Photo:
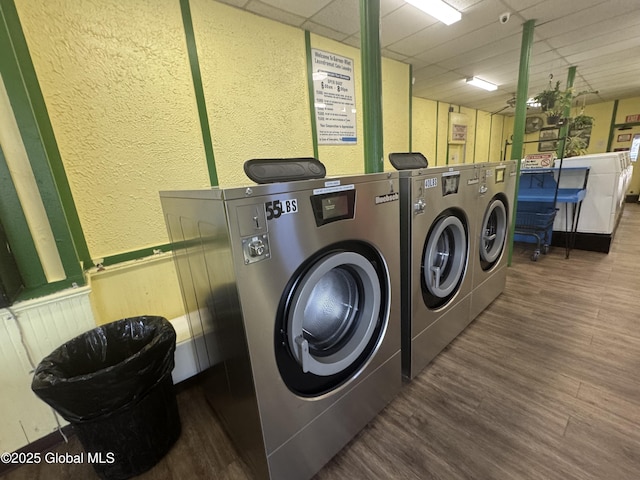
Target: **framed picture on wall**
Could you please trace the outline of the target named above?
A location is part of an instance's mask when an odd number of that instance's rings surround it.
[[[559,134],[559,128],[544,128],[540,130],[538,146],[538,151],[540,152],[555,151],[557,148],[557,141]]]
[[[630,133],[628,134],[619,134],[617,137],[617,142],[626,142],[631,140],[632,136]]]

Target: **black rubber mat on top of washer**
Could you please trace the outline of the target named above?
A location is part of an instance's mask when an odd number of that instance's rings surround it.
[[[390,153],[389,158],[391,165],[398,170],[404,170],[422,168],[428,168],[428,160],[421,152],[407,152],[405,153]]]
[[[257,159],[248,160],[244,164],[244,170],[246,175],[253,181],[259,184],[282,182],[311,179],[317,179],[324,178],[326,174],[326,168],[320,161],[312,157],[304,158]]]

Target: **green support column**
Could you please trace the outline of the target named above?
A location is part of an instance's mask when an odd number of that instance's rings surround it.
[[[613,139],[615,134],[615,127],[617,115],[619,100],[616,99],[614,102],[614,106],[612,111],[612,115],[610,125],[610,129],[606,152],[610,152],[611,151]]]
[[[564,158],[564,151],[566,143],[566,137],[568,133],[568,124],[566,123],[561,126],[559,133],[559,137],[563,139],[559,141],[556,153],[559,158]],[[572,65],[568,70],[566,85],[567,90],[573,88],[576,72],[577,67]],[[571,113],[571,105],[567,105],[563,113],[563,118],[569,118]]]
[[[412,100],[413,94],[412,96],[413,82],[413,73],[412,66],[413,65],[409,64],[409,137],[408,150],[409,152],[413,151],[412,148]]]
[[[523,24],[523,30],[518,83],[516,99],[516,106],[512,148],[511,153],[511,159],[516,161],[516,197],[519,188],[520,168],[520,159],[522,158],[527,106],[529,77],[529,66],[533,41],[533,33],[535,25],[535,20],[529,20]],[[509,241],[508,264],[510,267],[512,261],[514,233],[516,216],[516,208],[513,208],[511,226],[509,233]]]
[[[384,153],[383,148],[382,103],[381,57],[380,46],[380,0],[360,0],[361,48],[363,103],[363,118],[365,169],[365,173],[383,172]]]

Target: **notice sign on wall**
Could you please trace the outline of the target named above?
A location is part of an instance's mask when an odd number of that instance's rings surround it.
[[[314,97],[318,144],[330,144],[334,145],[353,144],[357,143],[355,97],[354,64],[352,59],[316,49],[312,49]]]

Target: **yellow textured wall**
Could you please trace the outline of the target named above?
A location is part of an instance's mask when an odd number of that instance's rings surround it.
[[[437,123],[436,119],[437,115],[437,102],[432,100],[425,99],[417,97],[412,97],[412,150],[423,154],[427,159],[430,166],[436,166],[436,150]]]
[[[179,317],[185,313],[174,263],[171,253],[166,253],[143,259],[109,267],[99,272],[92,270],[88,276],[91,292],[90,296],[93,312],[98,325],[119,319],[131,316],[150,315],[159,315],[169,319]]]
[[[476,118],[475,141],[475,148],[473,160],[473,163],[480,163],[489,161],[492,129],[492,118],[489,112],[477,111]]]
[[[207,107],[220,186],[245,185],[250,182],[243,170],[244,161],[254,158],[272,158],[313,156],[306,69],[306,60],[304,31],[256,16],[210,0],[191,0],[191,10],[204,91]]]
[[[495,162],[503,160],[504,150],[504,144],[507,137],[504,133],[505,116],[501,115],[490,115],[490,137],[491,141],[489,149],[489,155],[488,159],[482,161],[490,161]]]
[[[461,147],[463,153],[460,158],[459,163],[474,163],[476,143],[476,134],[482,135],[483,132],[476,132],[476,118],[477,110],[460,106],[460,113],[465,114],[467,119],[467,140]]]
[[[588,153],[603,153],[607,151],[607,144],[609,136],[614,102],[604,102],[591,105],[586,105],[584,113],[595,118],[588,149]],[[572,109],[572,115],[578,115],[580,111],[579,107]]]
[[[618,101],[618,108],[615,121],[616,124],[621,124],[625,122],[625,116],[631,115],[640,114],[640,97],[632,97],[634,98],[625,99]]]
[[[449,118],[449,108],[451,105],[446,103],[438,102],[437,115],[438,128],[437,133],[437,147],[436,145],[437,153],[436,164],[433,166],[442,166],[447,165],[448,161],[447,155],[451,154],[448,144]]]
[[[158,195],[158,190],[205,186],[209,183],[178,0],[105,1],[101,0],[16,0],[16,4],[91,256],[95,259],[165,243],[167,238]]]
[[[389,152],[409,152],[409,120],[410,104],[409,87],[410,83],[409,72],[409,65],[387,58],[382,58],[382,95],[384,167],[386,171],[395,171],[389,160]]]
[[[442,103],[413,96],[412,117],[412,151],[422,152],[427,158],[430,166],[442,166],[447,164],[447,150],[449,157],[449,163],[462,163],[464,156],[464,163],[477,163],[502,160],[501,145],[503,141],[503,127],[504,117],[500,115],[491,116],[489,112],[460,107],[460,113],[464,113],[467,117],[468,135],[466,145],[448,144],[449,114],[450,104]],[[458,112],[458,107],[454,105],[454,112]]]

